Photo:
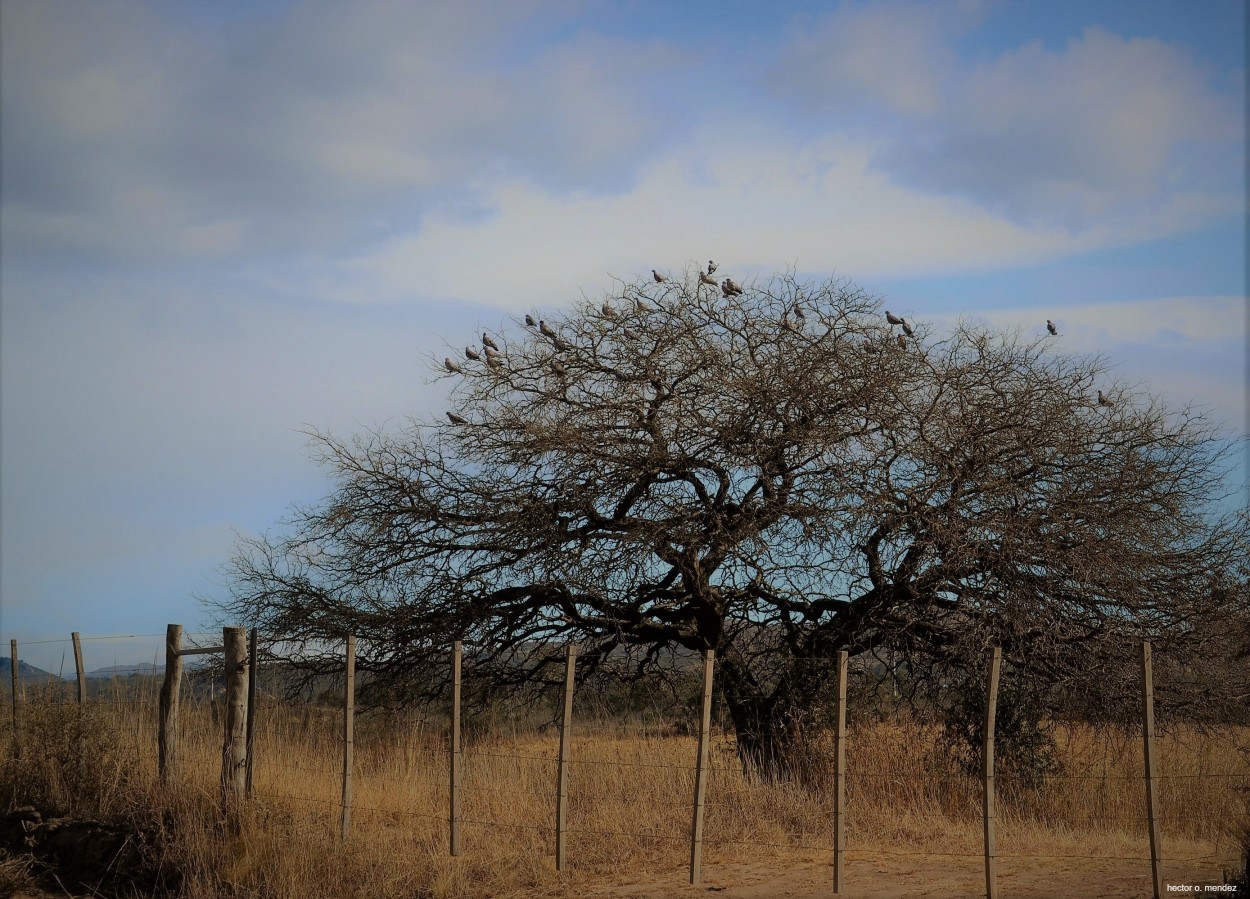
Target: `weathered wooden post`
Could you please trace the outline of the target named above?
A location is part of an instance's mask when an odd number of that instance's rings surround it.
[[[340,838],[347,841],[351,820],[354,719],[355,669],[355,635],[347,635],[345,650],[345,679],[343,751],[342,806]]]
[[[997,899],[996,879],[996,842],[995,825],[996,821],[994,760],[996,711],[1001,662],[1001,647],[995,646],[993,650],[987,691],[984,742],[984,804],[984,849],[987,899]]]
[[[180,685],[182,675],[181,642],[183,627],[177,624],[168,624],[166,639],[166,659],[164,675],[160,696],[160,713],[158,742],[159,748],[159,775],[162,783],[168,783],[176,769],[178,756],[178,713]]]
[[[457,640],[453,642],[452,663],[452,696],[449,770],[450,774],[449,821],[450,837],[450,854],[455,857],[460,854],[460,810],[461,801],[460,764],[461,742],[460,724],[461,714],[461,690],[462,646],[461,641]]]
[[[834,759],[835,767],[833,891],[836,895],[843,891],[845,860],[845,754],[848,651],[842,650],[837,653],[837,705],[835,723],[835,748]]]
[[[18,670],[19,666],[17,640],[11,639],[11,687],[14,755],[20,758],[21,750],[18,704]]]
[[[569,644],[566,650],[566,662],[563,709],[560,732],[556,826],[556,871],[564,871],[566,864],[566,842],[568,779],[568,767],[570,752],[576,656],[577,652],[575,644]]]
[[[699,884],[701,880],[701,868],[706,782],[706,770],[709,751],[708,740],[710,725],[713,676],[714,668],[714,650],[710,648],[704,651],[704,664],[702,698],[702,707],[699,731],[693,816],[691,838],[690,884]]]
[[[77,682],[77,700],[80,705],[86,702],[87,696],[87,685],[85,675],[83,657],[79,632],[72,632],[72,639]]]
[[[237,823],[237,803],[246,790],[246,717],[248,672],[245,629],[240,627],[223,627],[223,636],[225,675],[225,720],[221,775],[223,812],[228,822]]]
[[[1156,782],[1157,764],[1155,753],[1155,726],[1153,701],[1152,647],[1149,641],[1142,642],[1143,698],[1143,735],[1144,769],[1152,874],[1153,899],[1162,899],[1163,889],[1160,852],[1161,844],[1157,812],[1158,803]]]
[[[252,628],[249,635],[248,664],[248,691],[246,725],[246,793],[249,798],[253,795],[254,740],[254,726],[256,710],[256,699],[258,679],[257,670],[257,628]]]

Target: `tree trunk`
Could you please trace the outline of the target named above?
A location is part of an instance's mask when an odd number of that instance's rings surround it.
[[[751,676],[730,662],[724,667],[721,684],[726,707],[734,726],[738,755],[746,773],[770,781],[806,781],[814,772],[810,745],[805,738],[817,716],[816,700],[821,684],[818,678],[801,679],[784,675],[772,691],[762,691]]]

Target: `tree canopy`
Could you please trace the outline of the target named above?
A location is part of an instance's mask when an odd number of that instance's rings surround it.
[[[623,280],[601,303],[583,302],[562,315],[514,325],[435,367],[452,382],[449,417],[347,439],[313,435],[337,483],[324,503],[295,510],[283,534],[244,541],[232,563],[230,610],[272,633],[308,641],[308,665],[329,664],[314,648],[319,641],[353,631],[365,647],[360,663],[380,685],[427,686],[430,651],[460,637],[474,646],[465,664],[503,683],[530,683],[557,675],[551,644],[579,640],[587,672],[627,657],[635,673],[672,663],[673,652],[717,651],[718,682],[745,758],[775,763],[832,671],[835,652],[905,661],[916,671],[978,667],[989,645],[1052,686],[1091,678],[1101,663],[1143,636],[1180,649],[1202,642],[1222,665],[1237,654],[1226,629],[1208,623],[1245,615],[1246,517],[1219,512],[1231,442],[1192,408],[1175,409],[1114,379],[1106,359],[1067,354],[1061,336],[1003,333],[969,320],[940,335],[924,323],[890,324],[878,300],[844,281],[804,283],[792,276],[716,288],[689,272],[684,278]]]

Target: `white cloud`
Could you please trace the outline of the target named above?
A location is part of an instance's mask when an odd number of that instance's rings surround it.
[[[609,272],[627,277],[654,267],[667,270],[713,255],[734,271],[766,273],[792,263],[805,272],[839,271],[854,277],[937,275],[1036,264],[1096,249],[1164,236],[1188,228],[1229,201],[1197,195],[1176,197],[1168,207],[1075,234],[1054,226],[1025,227],[964,200],[905,189],[873,169],[874,145],[832,138],[798,145],[747,122],[741,132],[760,136],[726,143],[716,132],[701,135],[642,169],[632,192],[615,196],[555,195],[529,182],[513,180],[480,190],[494,214],[469,221],[453,216],[430,216],[420,229],[363,254],[326,277],[321,287],[327,295],[393,301],[423,295],[456,298],[514,310],[565,300],[581,288],[596,294]]]

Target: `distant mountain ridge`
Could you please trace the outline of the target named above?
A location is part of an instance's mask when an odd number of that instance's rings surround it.
[[[57,679],[57,675],[40,668],[31,665],[20,659],[18,659],[18,678],[22,681],[39,679],[44,680],[49,678]],[[10,657],[4,656],[0,661],[0,679],[7,682],[11,677],[12,666]]]

